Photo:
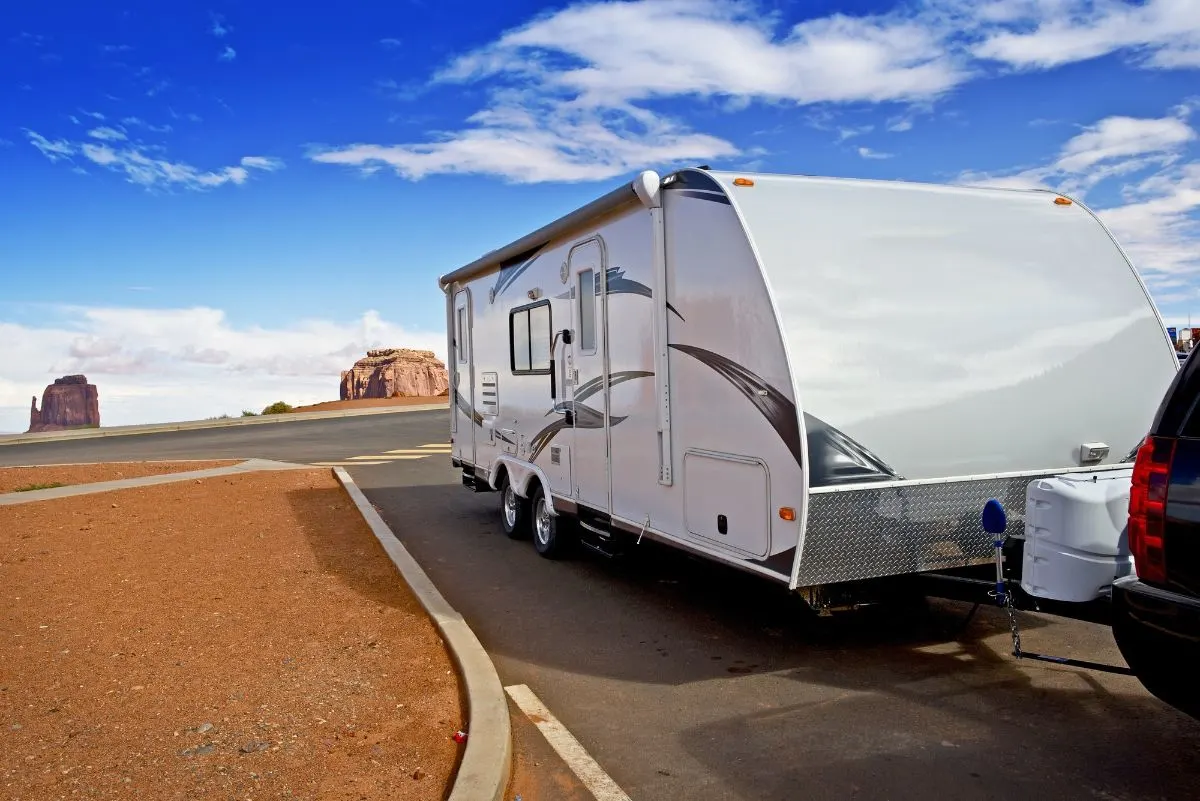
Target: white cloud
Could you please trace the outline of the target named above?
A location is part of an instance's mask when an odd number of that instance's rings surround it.
[[[88,131],[87,135],[93,138],[104,141],[123,141],[128,138],[124,133],[114,128],[107,126],[101,126]]]
[[[485,173],[525,182],[605,179],[645,165],[739,156],[742,150],[720,137],[691,131],[683,124],[646,108],[647,101],[681,95],[742,105],[753,100],[796,103],[915,100],[939,96],[967,77],[955,57],[940,46],[937,36],[907,13],[853,17],[837,14],[782,29],[749,3],[718,0],[642,0],[628,3],[579,3],[507,32],[492,44],[456,59],[434,77],[439,85],[491,81],[489,105],[468,118],[466,127],[438,135],[432,142],[388,145],[364,144],[315,149],[309,156],[319,162],[359,166],[372,171],[385,164],[410,180],[437,173]]]
[[[1103,182],[1117,177],[1133,182],[1120,187],[1121,202],[1092,204],[1099,217],[1110,227],[1154,291],[1170,290],[1165,297],[1176,298],[1182,296],[1172,288],[1174,279],[1182,274],[1200,279],[1200,160],[1187,161],[1189,147],[1200,139],[1185,117],[1195,108],[1188,102],[1173,109],[1173,115],[1157,119],[1110,117],[1088,127],[1064,143],[1052,163],[1000,174],[966,173],[958,178],[963,184],[1017,188],[1041,188],[1083,196]],[[1188,298],[1200,299],[1194,290]]]
[[[372,347],[409,347],[431,350],[445,359],[445,333],[407,330],[370,310],[354,321],[306,320],[275,328],[233,326],[221,311],[214,309],[66,308],[55,324],[36,327],[0,321],[0,341],[6,342],[6,357],[0,365],[0,431],[23,431],[27,428],[30,399],[58,376],[81,373],[98,386],[102,424],[117,425],[188,420],[251,409],[257,411],[279,399],[296,405],[337,399],[340,373]]]
[[[893,154],[875,151],[867,147],[859,147],[857,151],[859,156],[865,159],[885,159],[892,158]]]
[[[80,109],[80,113],[86,116],[91,117],[99,121],[105,121],[106,119],[105,115],[101,112],[89,111]]]
[[[1137,55],[1145,66],[1160,68],[1200,67],[1200,4],[1192,0],[1147,0],[1135,3],[1118,0],[998,0],[991,4],[993,17],[1004,25],[988,31],[973,51],[977,57],[1004,62],[1019,68],[1048,68],[1128,50]]]
[[[101,49],[105,52],[111,53],[122,52],[127,52],[133,49],[130,45],[124,44],[118,45],[104,45]]]
[[[224,18],[222,15],[212,14],[210,32],[214,37],[221,38],[227,35],[231,29],[223,24]]]
[[[245,167],[270,171],[281,169],[285,166],[282,160],[274,157],[248,156],[240,160],[241,165]]]
[[[112,137],[96,137],[105,141],[98,144],[94,142],[73,143],[66,140],[52,141],[33,131],[26,131],[30,141],[52,162],[78,155],[96,165],[123,174],[129,182],[148,188],[168,188],[174,186],[196,190],[211,189],[228,183],[243,184],[248,178],[251,170],[273,171],[282,168],[283,162],[276,158],[260,156],[248,156],[241,159],[238,166],[229,166],[209,171],[199,169],[188,164],[150,155],[151,151],[162,149],[129,143],[112,144]]]
[[[173,130],[172,126],[168,124],[160,125],[153,125],[138,117],[134,116],[132,117],[126,117],[121,120],[123,125],[134,127],[141,127],[153,132],[160,133],[168,133]]]
[[[1172,168],[1151,176],[1130,189],[1130,203],[1099,210],[1098,214],[1110,227],[1120,242],[1129,250],[1134,261],[1141,268],[1156,274],[1150,277],[1153,286],[1162,275],[1190,274],[1193,279],[1200,278],[1200,219],[1196,216],[1200,210],[1200,160],[1176,168]]]
[[[22,30],[18,35],[12,37],[8,40],[14,44],[27,44],[36,47],[40,47],[46,42],[46,36],[39,34],[32,34]]]
[[[838,129],[838,143],[854,137],[867,134],[874,130],[874,125],[863,125],[852,127],[842,127]]]
[[[1174,109],[1177,116],[1149,119],[1112,116],[1087,127],[1064,144],[1055,160],[1047,165],[998,174],[970,172],[959,176],[959,182],[972,185],[1014,188],[1052,188],[1082,196],[1093,186],[1111,177],[1130,174],[1152,166],[1164,167],[1178,160],[1186,146],[1197,139],[1197,134],[1185,119],[1191,108],[1185,104]]]
[[[580,3],[511,31],[493,44],[456,60],[438,76],[444,81],[462,81],[497,75],[527,75],[579,95],[586,102],[605,104],[666,96],[742,96],[810,103],[825,101],[898,100],[937,96],[966,77],[929,28],[900,13],[852,17],[840,14],[809,20],[782,31],[750,3],[713,0],[644,0],[631,3]],[[572,65],[555,70],[550,65],[565,57]],[[677,42],[678,46],[664,47],[664,41]]]
[[[517,105],[498,105],[471,118],[476,127],[460,131],[432,144],[398,145],[357,144],[336,148],[317,148],[308,156],[316,162],[359,167],[370,173],[386,165],[402,176],[416,181],[431,174],[447,173],[500,175],[517,182],[598,180],[613,177],[646,164],[718,158],[735,155],[739,150],[720,138],[690,132],[667,120],[642,110],[608,111],[567,106],[547,106],[540,114]]]
[[[177,112],[172,108],[168,108],[168,112],[172,119],[180,120],[185,119],[191,122],[198,123],[203,121],[203,118],[194,112],[190,112],[183,114]]]
[[[309,156],[328,163],[361,165],[372,171],[386,164],[410,179],[441,172],[481,172],[521,181],[586,180],[613,177],[625,162],[606,145],[612,138],[642,166],[656,155],[667,160],[692,158],[699,144],[700,158],[740,155],[741,147],[668,118],[650,104],[670,98],[728,112],[755,103],[828,107],[844,104],[901,103],[909,110],[887,120],[890,132],[912,129],[915,109],[924,110],[961,84],[996,72],[998,64],[1041,69],[1117,51],[1137,55],[1139,65],[1154,68],[1200,67],[1200,1],[1181,0],[897,0],[890,10],[869,14],[832,13],[787,26],[759,0],[584,0],[541,14],[482,47],[456,57],[433,76],[433,86],[482,85],[489,100],[460,129],[437,132],[427,140],[389,145],[362,144],[313,150]],[[577,143],[572,137],[576,125],[604,130]],[[513,122],[534,117],[539,123]]]
[[[218,60],[226,62],[230,62],[236,59],[237,54],[235,49],[230,46],[226,46],[222,52],[217,56]]]
[[[386,38],[379,39],[379,44],[385,48],[390,49],[394,49],[399,48],[402,44],[401,40],[391,37]]]
[[[75,154],[77,148],[66,140],[50,140],[40,134],[26,129],[26,133],[32,145],[45,155],[50,161],[55,162]]]
[[[1173,117],[1158,119],[1139,119],[1115,116],[1104,119],[1100,123],[1071,139],[1064,147],[1056,166],[1064,172],[1080,173],[1103,162],[1137,156],[1172,152],[1196,138],[1196,133],[1184,120]]]

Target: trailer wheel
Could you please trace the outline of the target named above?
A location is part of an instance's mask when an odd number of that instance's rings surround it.
[[[511,539],[522,539],[528,535],[530,527],[530,501],[517,494],[506,473],[502,480],[500,490],[500,500],[501,521],[505,534]]]
[[[532,513],[533,543],[536,551],[542,556],[549,559],[559,558],[566,553],[570,544],[562,518],[552,515],[544,489],[539,484],[532,497]]]

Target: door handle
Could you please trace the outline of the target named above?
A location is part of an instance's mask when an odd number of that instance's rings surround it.
[[[556,384],[557,374],[556,360],[552,357],[555,351],[560,338],[564,349],[564,363],[565,361],[565,347],[571,343],[571,334],[570,329],[564,329],[556,333],[553,337],[550,350],[551,354],[550,365],[551,391],[553,405],[557,405],[557,388]],[[562,381],[565,388],[567,382],[566,370],[564,366],[563,370]]]

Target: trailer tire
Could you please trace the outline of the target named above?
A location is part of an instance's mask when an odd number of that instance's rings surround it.
[[[570,539],[563,518],[551,514],[548,500],[544,490],[539,483],[532,497],[532,537],[534,546],[539,555],[549,559],[556,559],[566,554],[570,546]]]
[[[511,539],[523,539],[530,534],[530,501],[517,494],[511,483],[509,477],[506,472],[500,480],[500,514],[502,526],[506,536]]]

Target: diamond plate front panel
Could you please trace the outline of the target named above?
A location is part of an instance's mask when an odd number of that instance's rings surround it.
[[[838,492],[815,492],[810,495],[807,525],[799,570],[798,587],[966,566],[989,560],[993,554],[991,537],[982,529],[980,518],[984,503],[993,496],[1002,503],[1008,515],[1010,531],[1023,531],[1026,488],[1035,475],[1017,477],[970,480],[943,483],[858,489]]]

